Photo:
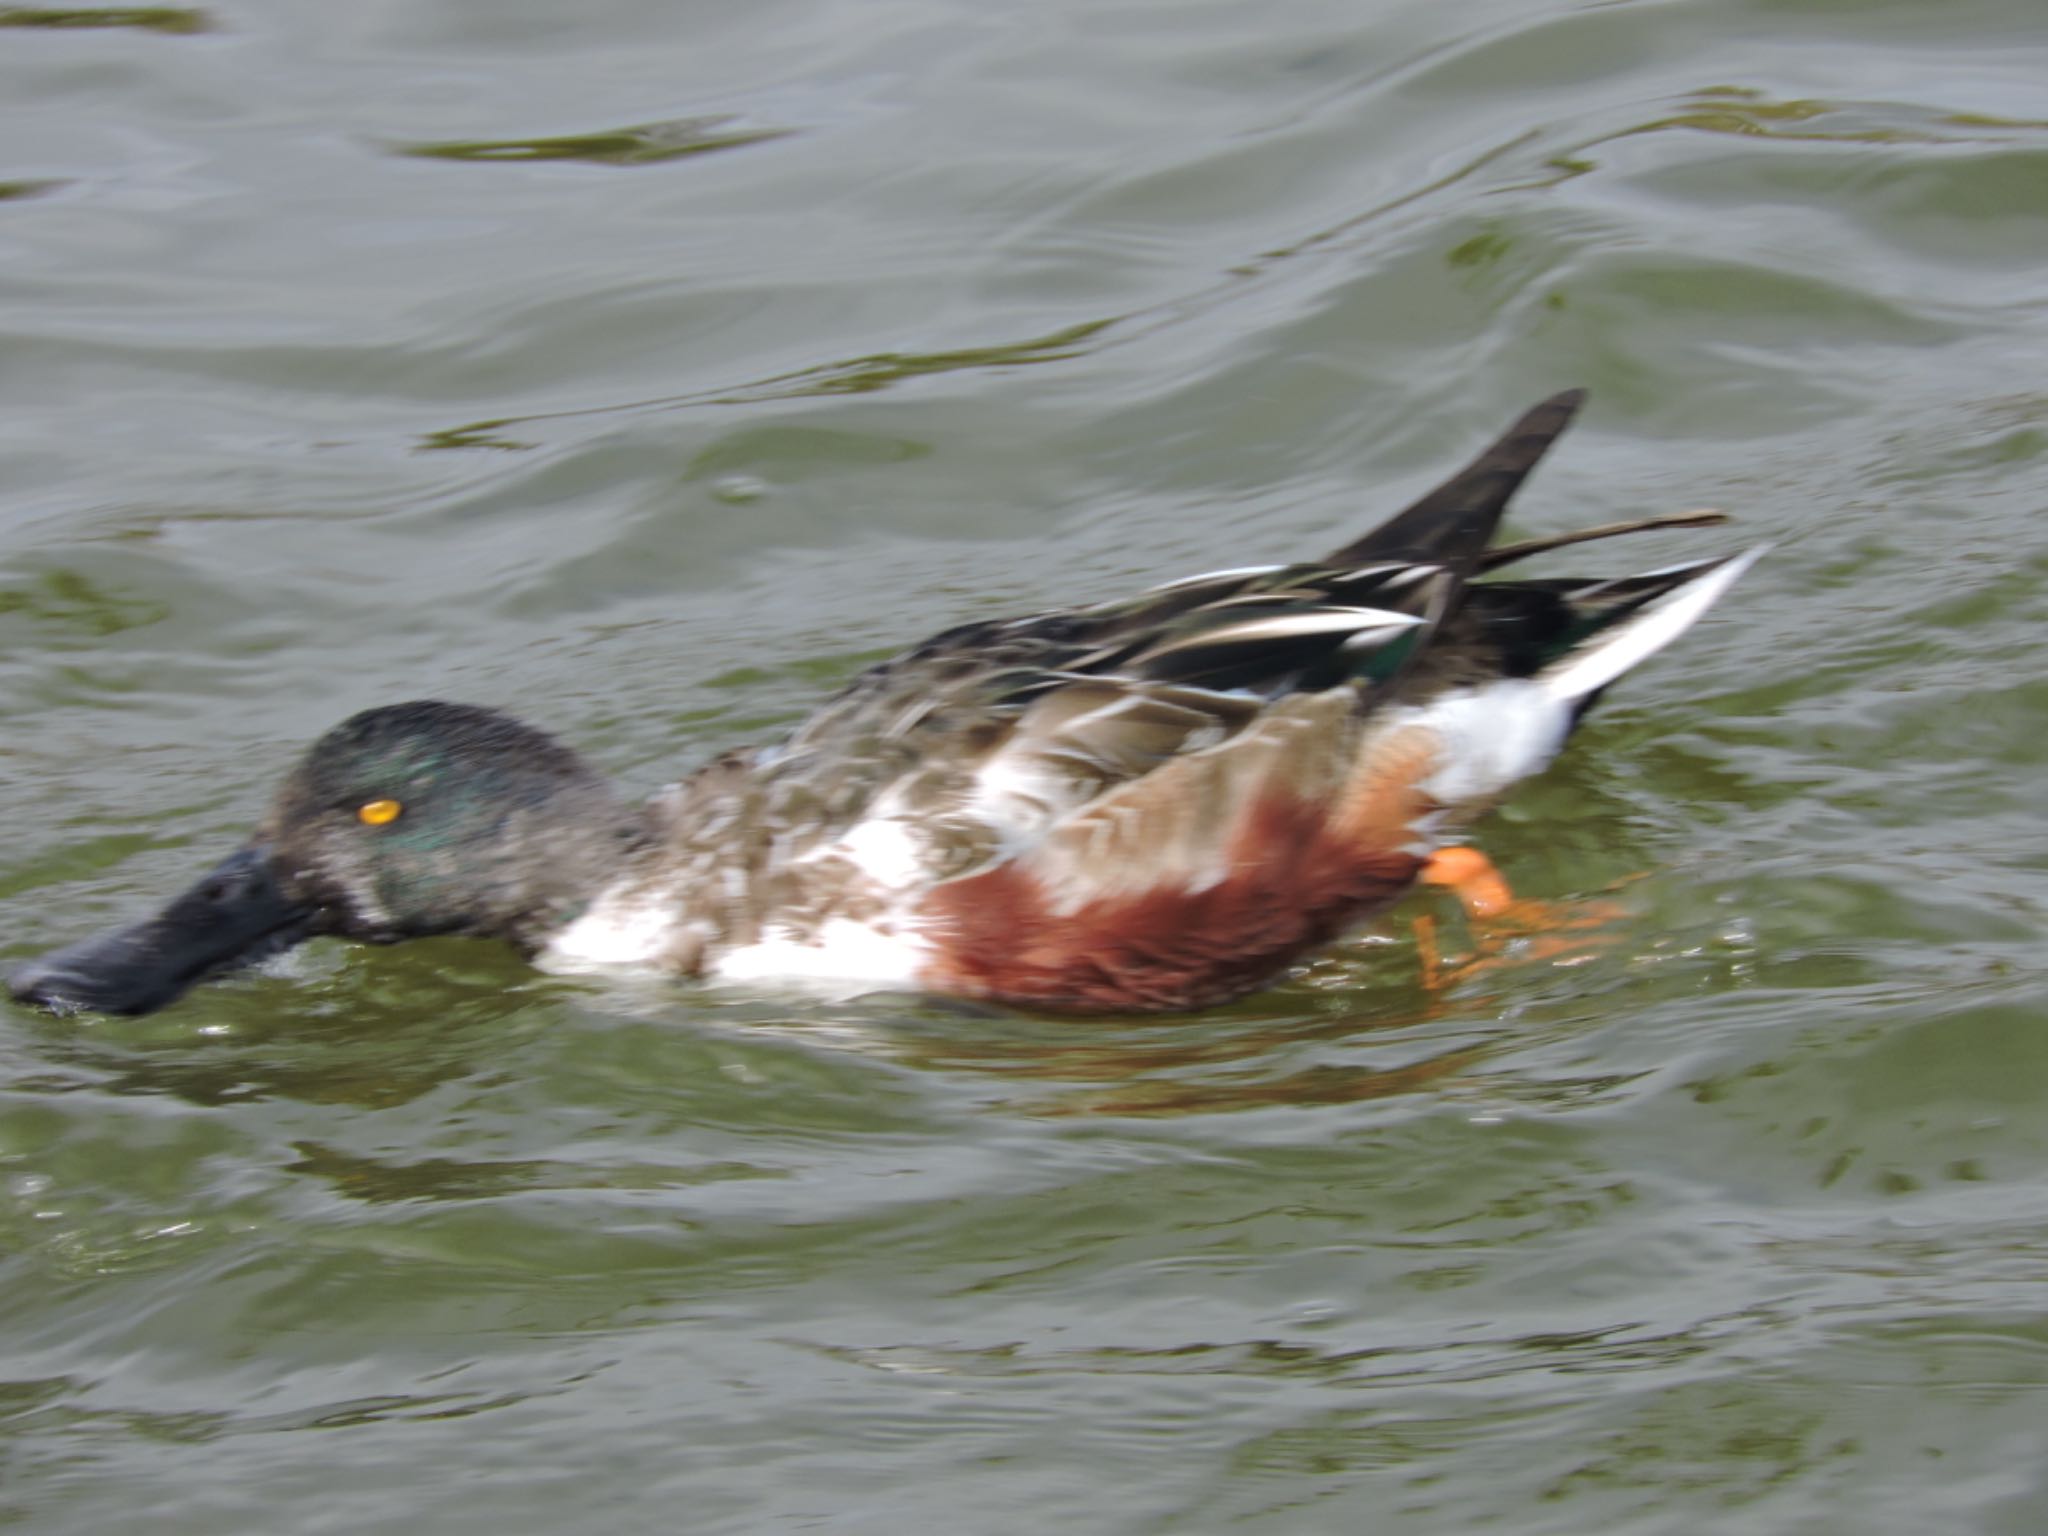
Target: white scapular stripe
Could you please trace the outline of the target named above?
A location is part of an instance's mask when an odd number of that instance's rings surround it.
[[[1276,573],[1284,569],[1283,565],[1256,565],[1208,571],[1158,584],[1146,590],[1157,592],[1166,592],[1232,578],[1249,578]]]
[[[1366,607],[1327,607],[1306,612],[1249,620],[1191,634],[1167,650],[1264,639],[1284,639],[1323,633],[1348,632],[1381,627],[1413,627],[1425,622],[1421,618],[1400,612]]]

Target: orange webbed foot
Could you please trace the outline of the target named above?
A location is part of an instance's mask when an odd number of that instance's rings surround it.
[[[1509,941],[1519,941],[1515,957],[1571,964],[1588,958],[1601,946],[1587,940],[1587,932],[1610,923],[1627,912],[1622,903],[1604,899],[1564,903],[1517,899],[1505,878],[1483,852],[1467,845],[1438,849],[1418,876],[1422,883],[1447,889],[1455,895],[1473,930],[1477,951],[1459,965],[1446,966],[1437,943],[1434,918],[1416,918],[1424,986],[1430,990],[1481,967],[1498,963]]]
[[[1518,905],[1505,878],[1487,856],[1475,847],[1453,846],[1437,850],[1425,865],[1419,876],[1421,883],[1447,888],[1455,894],[1469,919],[1481,921],[1501,916]]]

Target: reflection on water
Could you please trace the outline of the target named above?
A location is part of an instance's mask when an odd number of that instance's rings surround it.
[[[789,373],[694,394],[584,407],[569,411],[479,421],[426,434],[421,445],[430,448],[526,448],[534,445],[503,436],[500,429],[543,421],[662,412],[709,406],[729,406],[808,397],[868,393],[927,375],[1006,368],[1070,360],[1115,321],[1091,321],[1018,342],[986,345],[925,354],[885,353],[806,367]]]
[[[209,984],[197,1009],[184,1004],[144,1019],[42,1019],[41,1059],[62,1071],[19,1080],[25,1091],[165,1095],[208,1108],[275,1098],[372,1110],[394,1108],[486,1070],[496,1055],[561,1024],[563,1003],[651,1008],[656,1016],[695,1004],[704,1023],[728,1014],[734,1035],[845,1050],[927,1072],[963,1074],[998,1085],[1035,1081],[1057,1086],[1045,1095],[998,1100],[1011,1111],[1035,1116],[1108,1115],[1165,1116],[1369,1100],[1426,1090],[1487,1060],[1513,1033],[1489,1020],[1502,1001],[1483,987],[1489,976],[1585,963],[1607,942],[1577,918],[1572,932],[1535,939],[1475,931],[1476,947],[1426,978],[1413,944],[1359,941],[1307,967],[1298,981],[1196,1019],[1030,1017],[940,999],[875,997],[786,1020],[768,1002],[673,981],[563,983],[536,976],[501,944],[427,939],[394,951],[322,941],[255,974]],[[347,1161],[336,1153],[311,1154],[294,1169],[332,1174]],[[1349,1059],[1377,1045],[1394,1049],[1399,1062]],[[512,1165],[493,1165],[492,1177],[519,1182]]]
[[[187,7],[46,7],[0,6],[0,27],[76,29],[131,28],[167,34],[194,34],[212,30],[216,23],[205,10]]]
[[[89,636],[104,637],[164,619],[170,611],[167,605],[111,591],[78,572],[58,569],[44,571],[32,585],[0,590],[0,620],[16,613],[44,628],[74,631]]]
[[[688,156],[773,141],[797,131],[785,128],[749,127],[726,115],[646,124],[588,133],[529,139],[424,143],[403,146],[400,153],[421,158],[482,162],[523,162],[565,160],[624,167],[655,164]]]
[[[1702,90],[1673,115],[1627,128],[1613,139],[1677,129],[1788,140],[1875,144],[2007,143],[2021,141],[2032,131],[2048,128],[2048,120],[2006,119],[1977,113],[1929,111],[1908,103],[1807,100],[1773,101],[1763,91],[1730,85]]]

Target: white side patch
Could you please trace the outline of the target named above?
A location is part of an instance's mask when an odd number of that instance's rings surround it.
[[[841,917],[826,922],[811,938],[802,940],[784,932],[715,957],[706,973],[722,982],[793,985],[813,990],[850,994],[864,990],[913,987],[930,954],[930,945],[916,935],[884,932]]]
[[[1571,711],[1567,703],[1533,679],[1509,679],[1447,694],[1421,707],[1388,714],[1389,727],[1412,721],[1435,734],[1440,744],[1439,766],[1416,787],[1439,803],[1451,808],[1493,800],[1514,783],[1541,770],[1558,754],[1570,729]]]

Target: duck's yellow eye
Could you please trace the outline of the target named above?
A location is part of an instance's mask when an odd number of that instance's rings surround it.
[[[366,825],[381,826],[391,823],[399,817],[403,809],[401,803],[393,799],[379,798],[362,804],[357,811],[358,819]]]

